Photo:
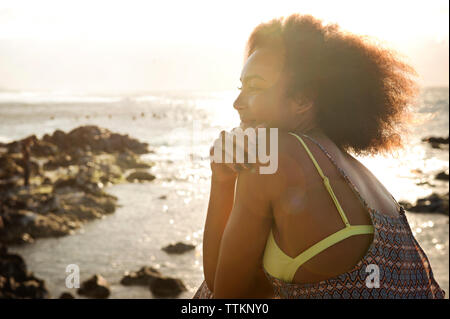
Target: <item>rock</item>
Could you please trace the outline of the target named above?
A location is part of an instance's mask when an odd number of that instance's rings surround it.
[[[17,242],[19,244],[30,244],[34,243],[34,238],[30,236],[31,235],[27,233],[23,233]]]
[[[423,198],[418,199],[415,205],[405,202],[399,202],[405,209],[411,212],[434,213],[440,213],[448,215],[449,213],[449,193],[442,195],[437,194],[433,192],[430,196]]]
[[[438,173],[435,177],[435,179],[439,180],[448,181],[449,181],[449,174],[448,174],[445,172],[442,172]]]
[[[147,286],[149,285],[151,280],[161,277],[161,273],[157,270],[151,267],[147,267],[143,266],[139,271],[130,273],[126,272],[120,283],[123,285],[127,286],[132,285],[143,285]]]
[[[16,163],[17,159],[15,160],[13,156],[6,154],[7,155],[0,156],[0,179],[8,179],[14,176],[18,176],[22,177],[23,175],[23,168],[19,165]]]
[[[137,154],[149,153],[148,143],[142,143],[126,135],[121,135],[93,125],[79,126],[68,133],[56,129],[52,135],[46,134],[39,141],[34,134],[22,140],[6,143],[0,143],[0,242],[11,244],[31,243],[36,238],[68,235],[81,226],[83,222],[102,217],[115,211],[117,198],[106,193],[102,187],[124,181],[123,171],[126,169],[149,168],[152,164],[139,161]],[[30,155],[36,157],[47,157],[48,161],[30,159],[26,166],[23,158],[21,143],[26,140],[30,142]],[[137,171],[130,174],[131,180],[153,181],[154,176],[144,171]],[[22,187],[24,176],[24,167],[29,168],[31,173],[35,173],[28,189]],[[41,167],[55,171],[44,175],[39,171]]]
[[[6,227],[0,231],[0,242],[15,244],[32,243],[34,238],[57,237],[64,236],[70,234],[73,229],[81,227],[69,218],[66,218],[50,213],[43,215],[23,210],[17,211],[10,211],[7,215],[3,216]]]
[[[157,198],[159,199],[167,199],[167,196],[166,195],[162,195]]]
[[[35,161],[31,160],[29,162],[30,174],[33,175],[41,175],[39,164]],[[25,169],[25,165],[26,165],[23,159],[21,158],[16,160],[16,164],[20,166],[24,171]]]
[[[76,163],[69,154],[60,154],[54,157],[50,156],[49,160],[43,165],[43,169],[46,170],[54,170],[60,167],[68,167],[68,166],[76,164]]]
[[[7,249],[3,248],[4,250],[0,256],[0,275],[7,278],[13,278],[20,282],[26,280],[28,276],[27,268],[25,262],[22,257],[16,254],[11,254],[7,252]]]
[[[449,137],[446,138],[442,137],[426,137],[428,138],[423,138],[422,141],[431,143],[440,144],[449,144]]]
[[[110,132],[109,130],[95,126],[83,126],[75,129],[68,133],[69,137],[79,146],[90,145],[93,151],[116,152],[121,152],[128,149],[138,154],[143,154],[148,153],[148,143],[141,143],[127,135],[122,135]]]
[[[9,192],[18,188],[19,187],[19,183],[24,179],[18,176],[13,176],[13,177],[5,179],[0,179],[0,194],[5,194],[3,193]]]
[[[135,180],[140,181],[151,181],[155,179],[156,177],[153,175],[145,171],[134,171],[127,176],[126,180],[130,182],[134,182]]]
[[[8,209],[14,210],[27,209],[27,206],[26,201],[23,200],[19,198],[19,196],[15,194],[8,196],[2,198],[3,209],[6,210],[10,210]]]
[[[110,214],[115,211],[116,205],[117,197],[113,196],[96,196],[89,194],[77,193],[79,194],[68,194],[60,196],[60,200],[63,204],[61,205],[69,205],[73,208],[93,208],[101,214]]]
[[[59,299],[75,299],[75,298],[71,293],[67,292],[63,292],[60,296]]]
[[[91,207],[79,206],[80,207],[66,205],[62,205],[58,213],[58,215],[62,216],[71,217],[83,222],[86,221],[103,218],[102,217],[103,215],[96,209]]]
[[[7,246],[1,243],[0,244],[0,257],[2,257],[2,256],[7,254],[8,253],[8,249]]]
[[[430,142],[432,148],[435,149],[441,149],[440,143],[432,142]]]
[[[60,130],[57,130],[53,133],[52,138],[52,142],[56,145],[61,149],[65,149],[71,145],[67,142],[69,142],[66,137],[66,133]]]
[[[96,194],[100,193],[100,188],[97,183],[92,183],[89,176],[83,172],[79,172],[79,173],[76,177],[60,178],[56,180],[53,186],[53,191],[56,193],[68,193],[79,191],[83,191],[87,193]]]
[[[8,154],[17,153],[21,153],[22,149],[22,147],[20,143],[20,141],[14,141],[13,142],[6,144]]]
[[[122,152],[127,149],[138,154],[144,154],[149,152],[147,143],[142,143],[128,136],[110,132],[110,131],[104,128],[100,128],[94,125],[79,126],[66,134],[58,129],[52,136],[46,135],[43,138],[44,141],[57,145],[61,149],[65,151],[69,151],[72,149],[77,149],[90,150],[97,153],[100,152]]]
[[[143,168],[150,168],[151,166],[150,164],[142,162],[139,161],[136,155],[135,155],[131,152],[127,150],[126,151],[119,153],[116,159],[116,161],[117,165],[124,169]]]
[[[26,227],[30,225],[31,224],[35,223],[37,216],[37,214],[31,211],[21,210],[19,210],[15,216],[14,215],[16,224],[17,223],[20,223],[22,227]]]
[[[23,258],[18,255],[8,253],[6,247],[2,245],[0,248],[0,298],[40,298],[38,299],[47,298],[50,296],[44,281],[37,278],[30,272],[28,272]]]
[[[58,147],[52,143],[48,142],[44,140],[37,140],[31,147],[31,154],[36,157],[46,157],[54,156],[58,154]]]
[[[180,254],[185,252],[191,250],[195,249],[195,245],[189,244],[185,244],[181,242],[179,242],[175,244],[169,244],[168,246],[161,248],[166,252],[172,254]]]
[[[49,294],[48,294],[47,290],[44,285],[43,287],[44,282],[42,280],[30,279],[32,280],[27,280],[20,283],[16,283],[16,286],[14,290],[15,295],[19,298],[33,298],[40,299],[47,298]]]
[[[101,299],[108,298],[110,294],[110,289],[108,284],[106,280],[100,275],[97,274],[92,277],[86,281],[82,283],[80,287],[77,291],[79,295],[83,295],[90,298],[96,298]]]
[[[150,291],[157,297],[173,297],[178,295],[182,292],[187,290],[183,282],[179,279],[167,277],[159,277],[151,280],[149,287]]]

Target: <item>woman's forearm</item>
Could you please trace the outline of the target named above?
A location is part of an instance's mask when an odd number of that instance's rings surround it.
[[[220,246],[223,233],[233,206],[236,180],[232,179],[225,181],[216,180],[213,175],[211,182],[211,188],[208,208],[203,237],[203,264],[205,280],[208,287],[212,292],[214,289],[214,281]]]

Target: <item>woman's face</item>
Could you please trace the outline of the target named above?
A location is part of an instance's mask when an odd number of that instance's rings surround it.
[[[257,49],[250,55],[243,68],[240,79],[242,83],[241,92],[232,105],[239,113],[241,120],[241,127],[254,127],[262,123],[267,127],[275,127],[288,130],[296,127],[290,102],[285,96],[287,84],[287,76],[282,71],[284,63],[282,55],[276,52],[266,49]]]

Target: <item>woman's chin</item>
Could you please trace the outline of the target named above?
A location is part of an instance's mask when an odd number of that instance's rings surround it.
[[[241,121],[240,126],[241,128],[245,130],[247,128],[251,127],[255,127],[256,125],[255,126],[255,121],[245,121],[247,122]]]
[[[258,127],[256,126],[269,128],[269,127],[273,128],[277,128],[282,129],[281,127],[277,127],[272,124],[273,125],[268,124],[264,122],[260,122],[255,120],[253,121],[241,121],[240,123],[240,127],[244,130],[247,128],[254,128]]]

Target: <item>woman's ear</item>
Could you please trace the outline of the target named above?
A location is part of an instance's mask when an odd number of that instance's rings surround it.
[[[312,101],[307,101],[306,99],[302,99],[297,97],[290,100],[291,111],[292,111],[294,115],[303,115],[308,112],[312,109],[313,105]]]

